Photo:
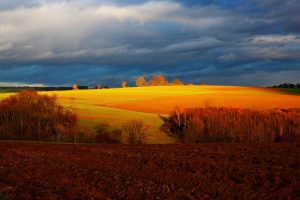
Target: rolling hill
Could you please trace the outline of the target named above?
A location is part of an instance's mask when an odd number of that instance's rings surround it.
[[[159,115],[168,115],[176,106],[182,109],[187,108],[203,107],[207,106],[241,108],[262,109],[285,108],[300,107],[300,96],[294,95],[286,91],[266,88],[227,86],[192,86],[172,86],[150,87],[137,87],[119,88],[100,90],[85,90],[59,91],[41,92],[42,94],[57,95],[58,100],[66,107],[73,109],[78,113],[80,120],[80,126],[84,126],[92,129],[97,123],[102,122],[107,123],[113,126],[118,127],[128,120],[133,119],[142,119],[146,124],[149,143],[173,143],[177,141],[159,130],[162,123]],[[7,97],[9,93],[0,93],[0,99]]]

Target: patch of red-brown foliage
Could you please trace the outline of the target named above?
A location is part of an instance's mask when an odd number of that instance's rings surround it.
[[[77,123],[77,115],[73,112],[64,108],[64,107],[57,102],[56,96],[51,96],[39,94],[35,91],[28,90],[26,91],[21,91],[0,101],[0,139],[36,140],[41,141],[58,141],[67,142],[73,141],[76,133]]]
[[[263,144],[217,143],[194,145],[184,145],[180,144],[168,145],[119,145],[79,144],[71,145],[63,144],[25,143],[1,142],[0,147],[0,192],[8,196],[12,199],[145,199],[295,199],[300,198],[300,143]]]
[[[162,117],[164,123],[161,128],[164,131],[171,135],[179,138],[188,143],[219,142],[251,142],[249,143],[266,142],[293,141],[300,139],[300,108],[286,109],[260,110],[246,109],[222,108],[206,107],[206,108],[187,109],[183,111],[175,109],[168,118]]]

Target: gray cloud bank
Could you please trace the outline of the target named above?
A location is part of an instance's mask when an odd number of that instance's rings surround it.
[[[21,0],[5,0],[0,2],[0,82],[38,83],[51,85],[78,82],[82,84],[93,84],[100,83],[112,85],[118,84],[123,79],[131,81],[133,77],[140,75],[149,76],[156,73],[163,74],[170,78],[177,77],[189,82],[204,80],[217,84],[252,85],[264,85],[273,84],[284,81],[299,82],[300,72],[300,18],[298,12],[300,8],[300,3],[294,0],[280,1],[275,0],[259,1],[253,0],[248,4],[243,4],[238,1],[229,1],[228,5],[221,1],[208,3],[204,1],[153,1],[87,1],[77,0],[73,1]]]

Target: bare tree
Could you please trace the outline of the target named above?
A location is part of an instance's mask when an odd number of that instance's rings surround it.
[[[140,144],[145,143],[146,139],[144,122],[141,120],[131,120],[127,122],[122,127],[126,137],[129,144]]]

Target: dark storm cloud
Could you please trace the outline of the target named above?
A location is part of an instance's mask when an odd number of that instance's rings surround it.
[[[272,0],[260,1],[256,0],[248,1],[191,1],[152,1],[132,0],[122,1],[116,0],[112,1],[54,0],[31,0],[27,1],[13,0],[7,1],[0,1],[0,82],[39,83],[50,85],[70,84],[74,82],[93,85],[99,83],[117,85],[122,79],[132,82],[134,77],[141,75],[150,76],[157,73],[165,75],[169,78],[179,77],[188,82],[206,79],[211,83],[260,85],[261,84],[273,84],[275,80],[266,77],[273,77],[280,81],[298,81],[295,74],[300,78],[300,18],[298,13],[300,9],[299,1],[290,0],[284,1]]]

